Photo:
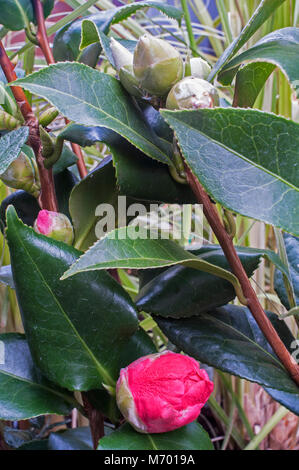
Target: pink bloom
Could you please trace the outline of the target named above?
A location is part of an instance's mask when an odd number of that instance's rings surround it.
[[[72,224],[68,218],[64,214],[46,210],[41,210],[38,214],[38,216],[34,224],[34,228],[36,232],[41,234],[66,243],[71,245],[74,237]]]
[[[116,397],[118,405],[123,415],[137,431],[144,433],[159,433],[171,431],[194,421],[198,416],[213,390],[213,384],[210,380],[206,371],[201,369],[197,361],[189,356],[174,353],[170,351],[145,356],[135,361],[121,371],[116,387]]]

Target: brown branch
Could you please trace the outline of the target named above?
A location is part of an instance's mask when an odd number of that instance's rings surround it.
[[[280,360],[288,371],[295,382],[299,386],[299,367],[284,345],[260,304],[256,294],[252,287],[234,246],[232,239],[225,229],[214,205],[202,186],[185,163],[185,169],[188,182],[199,203],[203,205],[203,210],[206,217],[220,244],[233,272],[238,279],[248,303],[248,307],[266,338],[274,351]]]
[[[41,188],[41,192],[39,200],[42,209],[46,209],[52,211],[57,211],[58,207],[55,193],[53,175],[51,170],[47,170],[43,165],[42,146],[39,134],[39,124],[37,119],[34,114],[30,105],[22,88],[15,86],[10,87],[22,114],[25,120],[25,124],[29,127],[29,138],[28,143],[33,148],[36,158],[40,178]],[[7,55],[4,47],[2,41],[0,41],[0,64],[3,71],[8,82],[17,81],[17,77],[14,68]]]
[[[101,412],[92,406],[88,398],[88,394],[86,392],[82,392],[82,398],[85,412],[89,420],[90,427],[92,436],[93,444],[95,450],[97,449],[99,441],[104,435],[104,418]]]
[[[38,28],[37,35],[37,39],[39,46],[43,53],[45,58],[48,65],[55,63],[54,57],[52,51],[50,47],[46,29],[43,8],[42,4],[40,0],[33,0],[33,1]],[[80,176],[83,178],[88,174],[87,170],[82,152],[80,146],[77,144],[72,144],[72,148],[78,159],[77,165]],[[66,123],[68,122],[66,119]]]

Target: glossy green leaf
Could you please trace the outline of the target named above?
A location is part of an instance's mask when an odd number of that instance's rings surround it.
[[[7,29],[15,31],[24,29],[29,23],[35,21],[35,17],[33,5],[31,0],[0,0],[0,9],[1,13],[0,18],[0,23]],[[54,0],[41,0],[44,8],[44,14],[46,18],[49,15],[54,6]]]
[[[75,262],[64,274],[60,279],[65,279],[77,273],[96,270],[101,270],[109,268],[119,268],[142,269],[170,266],[179,264],[213,274],[227,280],[233,284],[240,301],[245,302],[238,280],[231,272],[208,262],[203,259],[197,257],[190,252],[186,251],[172,240],[162,239],[155,236],[142,227],[137,227],[130,225],[112,231],[96,243]]]
[[[252,16],[239,35],[228,47],[220,57],[217,62],[213,68],[209,77],[209,80],[211,80],[216,77],[216,76],[223,67],[242,47],[264,23],[275,11],[277,8],[283,4],[285,0],[261,0],[257,8]]]
[[[49,437],[48,442],[48,450],[58,450],[56,451],[65,450],[69,451],[72,450],[93,450],[92,436],[91,435],[90,427],[79,427],[74,429],[67,429],[66,431],[58,432],[52,432]]]
[[[28,139],[29,133],[29,128],[25,126],[7,133],[0,140],[0,174],[4,172],[9,166],[19,155],[22,147]]]
[[[229,85],[233,79],[238,68],[241,64],[255,62],[255,65],[248,70],[241,69],[243,87],[240,87],[240,80],[239,78],[238,92],[242,100],[242,94],[247,94],[247,83],[253,78],[253,83],[250,85],[260,91],[269,75],[269,70],[274,69],[276,65],[283,71],[290,83],[294,88],[297,93],[297,97],[299,97],[299,86],[296,91],[296,82],[299,81],[299,65],[297,60],[299,52],[299,28],[294,28],[290,27],[274,31],[264,37],[251,48],[242,53],[227,63],[220,74],[219,79],[224,85]],[[261,68],[266,69],[266,74],[264,71],[264,81],[262,84],[261,75]],[[272,66],[265,67],[264,62],[272,64]]]
[[[299,399],[299,390],[271,349],[258,326],[247,308],[228,305],[192,318],[176,320],[167,319],[160,317],[154,317],[159,326],[172,343],[188,354],[200,361],[223,371],[258,383],[264,387],[281,391],[281,398],[285,392],[287,397],[291,396],[295,405]],[[279,321],[279,335],[288,338],[288,348],[294,339],[283,321]],[[271,322],[278,318],[273,314],[269,314]]]
[[[194,422],[186,426],[171,432],[154,434],[142,434],[137,432],[128,424],[123,425],[120,429],[101,439],[99,442],[98,450],[183,450],[213,450],[213,445],[206,431],[198,423]]]
[[[212,197],[228,209],[279,227],[294,234],[299,233],[299,174],[298,169],[299,147],[299,124],[275,115],[254,110],[214,108],[191,111],[160,111],[175,132],[182,152],[189,166],[200,182]]]
[[[296,304],[299,305],[299,239],[290,235],[285,233],[284,236],[285,247],[289,265],[289,268]],[[285,307],[289,310],[290,308],[288,297],[286,292],[283,277],[283,273],[276,269],[274,280],[274,287],[281,301]]]
[[[71,410],[75,405],[75,401],[70,393],[57,387],[42,377],[40,373],[35,367],[24,335],[12,333],[0,334],[0,419],[7,420],[19,420],[28,419],[35,416],[47,414],[60,414],[64,415],[69,414]]]
[[[179,318],[185,318],[193,316],[203,312],[226,304],[234,299],[235,295],[235,291],[230,283],[216,276],[182,266],[173,266],[152,277],[147,283],[143,284],[135,301],[136,305],[143,311],[159,315],[164,317]],[[208,247],[204,247],[199,250],[193,251],[193,254],[221,267],[229,270],[230,268],[225,256],[219,246]],[[253,274],[254,270],[258,267],[261,258],[261,254],[249,249],[247,252],[237,251],[240,259],[249,277]],[[148,275],[151,275],[152,270],[144,272]]]
[[[19,217],[26,225],[33,226],[34,222],[36,219],[40,210],[40,207],[37,201],[37,199],[25,191],[21,190],[17,190],[8,196],[1,202],[0,211],[0,216],[1,230],[3,231],[6,225],[6,210],[9,205],[13,205]]]
[[[60,112],[71,120],[77,123],[90,126],[103,126],[115,131],[149,156],[159,161],[172,165],[170,158],[165,153],[157,137],[143,119],[142,114],[122,87],[118,80],[111,76],[92,69],[83,64],[73,63],[59,63],[43,69],[15,82],[19,85],[35,94],[43,97],[53,104]]]
[[[71,390],[89,390],[101,387],[103,383],[113,386],[118,376],[120,359],[118,353],[131,336],[137,329],[138,324],[136,310],[129,296],[115,280],[106,272],[85,274],[65,282],[58,280],[64,272],[76,259],[81,253],[65,244],[37,234],[30,228],[24,225],[16,216],[15,210],[11,206],[7,211],[7,235],[11,256],[11,261],[15,285],[25,330],[34,360],[45,375],[54,382]]]

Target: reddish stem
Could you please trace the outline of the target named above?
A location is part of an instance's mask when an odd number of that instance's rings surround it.
[[[43,53],[48,65],[55,63],[54,57],[52,51],[50,47],[46,29],[45,22],[44,13],[42,4],[40,0],[33,0],[34,8],[38,26],[37,39],[40,47]],[[87,175],[87,171],[83,155],[80,146],[76,144],[72,144],[72,148],[78,159],[77,165],[80,176],[83,178]]]
[[[29,127],[29,138],[28,143],[33,148],[36,158],[40,178],[41,188],[41,192],[39,200],[42,209],[46,209],[52,211],[58,211],[58,207],[55,192],[52,170],[48,170],[43,166],[42,146],[39,135],[39,123],[33,112],[31,107],[22,88],[15,86],[11,86],[11,89],[18,105],[25,120],[25,124]],[[17,81],[17,77],[14,68],[7,55],[4,47],[2,41],[0,41],[0,64],[3,71],[8,82]]]
[[[266,338],[274,351],[280,360],[288,371],[295,382],[299,385],[299,367],[284,345],[260,304],[256,294],[252,287],[234,246],[231,236],[226,232],[215,206],[212,202],[202,186],[185,163],[185,169],[188,182],[199,203],[203,205],[203,211],[220,244],[233,272],[238,279],[248,303],[248,307]]]

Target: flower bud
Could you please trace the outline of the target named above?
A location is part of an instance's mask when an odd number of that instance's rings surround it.
[[[156,96],[162,96],[166,95],[173,85],[179,81],[183,75],[183,61],[178,51],[171,45],[165,41],[147,34],[144,34],[138,41],[134,54],[134,73],[139,82],[141,87],[149,93]]]
[[[190,60],[191,72],[191,76],[199,78],[205,80],[207,79],[211,71],[211,68],[209,64],[204,60],[200,58],[191,58]]]
[[[145,356],[135,361],[121,371],[116,387],[116,398],[118,406],[123,415],[138,432],[145,433],[159,433],[171,431],[187,424],[195,420],[212,392],[213,384],[209,379],[207,372],[201,369],[197,361],[189,356],[174,353],[170,351]]]
[[[8,167],[0,176],[1,180],[8,186],[15,189],[22,189],[33,195],[34,197],[38,197],[40,192],[40,184],[39,179],[38,172],[35,160],[29,158],[24,152],[20,152],[20,154]]]
[[[74,234],[72,225],[69,219],[64,214],[46,210],[41,210],[34,224],[34,230],[38,233],[52,238],[70,245],[72,244],[74,238]]]
[[[50,107],[42,113],[39,119],[39,122],[42,127],[46,127],[54,121],[59,114],[59,111],[54,107]]]
[[[122,67],[131,66],[133,66],[133,54],[121,44],[113,38],[111,38],[110,47],[114,62],[116,70],[119,72]]]
[[[194,77],[189,76],[182,80],[173,87],[168,95],[166,103],[166,108],[174,110],[208,108],[212,108],[219,105],[219,96],[216,88],[207,81]]]

